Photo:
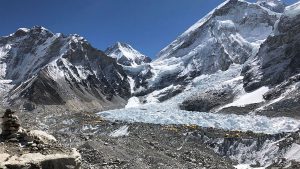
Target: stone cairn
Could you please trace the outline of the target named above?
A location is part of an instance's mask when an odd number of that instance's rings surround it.
[[[20,123],[18,117],[15,115],[13,114],[16,112],[14,112],[9,109],[8,108],[5,112],[3,117],[2,118],[2,131],[1,135],[5,138],[8,138],[17,137],[17,134],[20,128]]]

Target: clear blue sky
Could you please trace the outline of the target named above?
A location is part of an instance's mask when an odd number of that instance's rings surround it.
[[[85,37],[94,47],[103,50],[117,41],[125,42],[130,44],[136,49],[149,56],[154,57],[164,47],[172,41],[189,27],[219,4],[224,0],[0,0],[0,15],[1,17],[0,36],[8,35],[20,27],[25,27],[30,28],[35,25],[43,26],[49,29],[53,32],[68,34],[75,33]],[[299,0],[283,0],[289,3],[291,3]]]

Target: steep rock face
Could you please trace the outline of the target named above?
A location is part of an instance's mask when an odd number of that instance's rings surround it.
[[[233,64],[242,64],[250,57],[256,54],[260,45],[269,35],[272,31],[274,25],[280,14],[263,7],[256,3],[249,3],[245,1],[235,0],[228,0],[215,9],[210,13],[191,27],[168,46],[158,53],[158,59],[150,63],[150,71],[147,75],[151,74],[150,78],[145,79],[144,77],[136,79],[135,82],[141,81],[145,81],[144,85],[136,90],[140,93],[141,89],[145,93],[149,93],[155,90],[164,88],[170,85],[186,85],[192,79],[203,74],[211,74],[220,70],[225,71]]]
[[[246,90],[252,90],[264,85],[275,85],[280,83],[290,78],[290,77],[300,73],[299,67],[300,63],[300,45],[299,41],[300,37],[300,2],[289,7],[288,6],[281,18],[278,22],[275,29],[273,37],[272,35],[264,42],[255,58],[248,64],[244,67],[243,72],[245,76],[244,81],[244,85]]]
[[[118,42],[116,44],[109,48],[105,51],[105,54],[118,60],[116,61],[122,65],[129,66],[140,65],[145,63],[149,63],[151,62],[151,58],[142,54],[131,46],[127,44]]]
[[[0,54],[1,82],[8,81],[12,89],[7,92],[6,100],[9,104],[20,105],[28,101],[33,104],[41,105],[66,105],[68,108],[76,110],[89,109],[110,109],[108,108],[123,106],[130,94],[130,88],[127,77],[122,68],[111,58],[94,48],[83,38],[77,35],[65,36],[61,34],[54,34],[48,30],[42,27],[35,27],[31,29],[20,29],[15,33],[9,36],[0,38]]]
[[[268,86],[272,89],[263,96],[269,103],[257,111],[263,115],[276,116],[281,115],[299,118],[300,116],[298,111],[300,107],[299,101],[300,91],[300,80],[299,76],[300,72],[300,45],[299,41],[300,37],[300,4],[299,2],[291,6],[287,7],[284,13],[276,25],[273,35],[269,37],[261,47],[257,55],[244,66],[242,73],[244,76],[244,86],[245,90],[250,91],[254,90],[262,86]]]

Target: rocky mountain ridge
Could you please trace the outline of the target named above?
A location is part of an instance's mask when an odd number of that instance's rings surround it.
[[[2,97],[6,103],[31,109],[36,106],[43,105],[62,105],[72,110],[97,110],[106,109],[123,106],[130,95],[130,87],[126,75],[121,66],[117,64],[115,60],[107,56],[102,52],[92,47],[84,38],[77,35],[66,36],[61,34],[55,34],[42,27],[34,27],[31,29],[20,29],[16,32],[6,37],[0,38],[0,59],[1,75]]]

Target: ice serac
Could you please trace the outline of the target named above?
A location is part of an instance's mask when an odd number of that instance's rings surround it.
[[[36,26],[31,29],[18,29],[15,33],[5,37],[0,38],[0,67],[1,71],[0,78],[0,82],[3,89],[2,93],[6,96],[4,101],[8,104],[33,108],[39,105],[62,105],[72,110],[78,110],[107,109],[124,106],[128,97],[130,96],[130,88],[127,76],[120,65],[113,59],[109,57],[102,52],[92,47],[84,38],[77,35],[71,35],[67,36],[60,34],[55,34],[45,28]]]
[[[106,49],[105,53],[109,56],[118,60],[116,61],[122,65],[129,66],[140,65],[145,63],[149,63],[151,62],[151,58],[143,54],[136,50],[131,46],[127,44],[119,42],[116,43],[116,44],[107,49]]]
[[[243,64],[247,59],[256,54],[261,43],[269,36],[273,29],[274,25],[280,14],[272,11],[255,3],[250,3],[240,0],[227,0],[187,30],[168,46],[158,53],[158,59],[150,63],[151,70],[151,77],[144,81],[148,82],[143,87],[150,91],[164,88],[171,85],[183,84],[196,77],[203,74],[211,74],[220,70],[225,71],[233,64]],[[135,82],[145,80],[140,78]]]

